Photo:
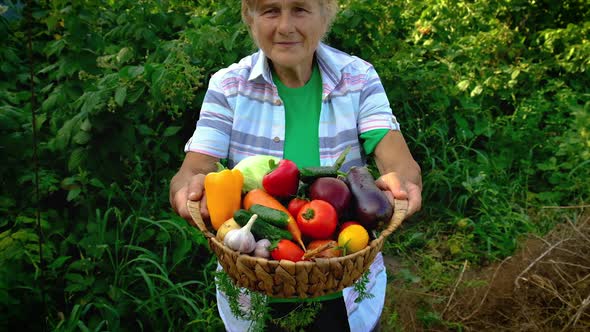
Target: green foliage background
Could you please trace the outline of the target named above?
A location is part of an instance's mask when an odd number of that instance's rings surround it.
[[[38,330],[45,324],[52,330],[187,330],[222,327],[214,305],[212,274],[214,262],[202,236],[169,210],[168,181],[181,164],[183,146],[194,127],[210,74],[255,50],[239,17],[239,2],[226,0],[170,1],[57,0],[53,1],[4,1],[0,8],[0,145],[3,161],[0,170],[0,329]],[[590,3],[582,0],[418,1],[340,0],[341,10],[326,43],[373,63],[381,77],[398,120],[424,175],[424,208],[387,242],[386,252],[404,257],[422,267],[417,273],[434,290],[448,286],[454,264],[465,260],[481,265],[511,255],[523,234],[547,232],[561,219],[543,206],[587,204],[590,193],[590,41]],[[32,110],[36,112],[36,157],[33,145]],[[36,165],[38,159],[39,193],[35,191]],[[36,212],[40,212],[40,234]]]

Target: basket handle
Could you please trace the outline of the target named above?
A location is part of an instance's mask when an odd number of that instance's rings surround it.
[[[205,224],[200,213],[200,201],[194,201],[188,200],[187,202],[187,206],[189,213],[199,229],[203,232],[206,237],[209,238],[215,237],[208,229]]]
[[[379,238],[388,237],[392,232],[398,228],[406,217],[408,210],[408,200],[402,200],[394,199],[394,212],[389,223],[389,224],[385,230],[381,232]]]

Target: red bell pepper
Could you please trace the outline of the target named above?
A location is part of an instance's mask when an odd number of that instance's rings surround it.
[[[277,165],[274,160],[268,161],[271,165],[271,170],[262,178],[262,183],[264,190],[272,196],[281,199],[296,196],[299,185],[299,179],[300,173],[296,164],[292,161],[285,159],[281,159]]]

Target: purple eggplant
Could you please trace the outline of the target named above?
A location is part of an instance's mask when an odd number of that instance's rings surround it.
[[[387,222],[391,219],[393,212],[393,207],[389,200],[383,191],[376,186],[374,178],[366,166],[354,166],[349,169],[346,177],[355,205],[355,210],[357,221],[362,224],[365,228],[370,229],[376,228],[380,223]]]

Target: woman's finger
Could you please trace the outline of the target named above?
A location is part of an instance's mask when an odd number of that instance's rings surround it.
[[[203,193],[200,206],[200,212],[203,219],[209,219],[210,217],[209,212],[207,206],[207,198],[206,193]]]
[[[422,203],[421,188],[415,184],[411,183],[408,183],[408,211],[407,215],[408,217],[419,211],[421,209]]]
[[[190,181],[188,185],[188,199],[192,200],[193,201],[197,201],[201,200],[202,197],[204,192],[204,183],[205,175],[203,174],[198,174],[194,176],[193,176]]]
[[[402,200],[408,197],[407,191],[401,180],[399,178],[396,173],[392,172],[383,175],[375,182],[378,187],[383,190],[390,191],[394,198]]]
[[[173,205],[172,203],[173,208],[177,213],[180,216],[194,225],[194,222],[191,217],[186,204],[188,200],[188,187],[183,187],[178,191],[174,194],[173,201]]]

